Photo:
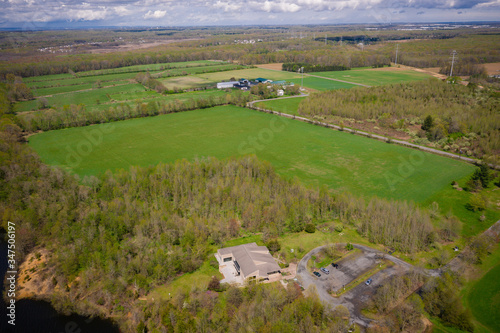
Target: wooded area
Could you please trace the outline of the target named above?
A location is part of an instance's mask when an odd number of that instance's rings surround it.
[[[349,120],[353,127],[364,122],[374,123],[381,128],[392,128],[408,133],[416,143],[429,145],[453,152],[484,159],[497,164],[500,151],[500,140],[498,116],[500,101],[493,89],[479,89],[473,83],[466,87],[458,84],[449,84],[436,79],[430,79],[424,81],[401,84],[387,85],[365,89],[355,88],[317,93],[301,102],[298,110],[300,114],[311,117],[317,116],[326,117],[326,120],[338,124],[344,119]],[[428,118],[428,126],[423,122]]]

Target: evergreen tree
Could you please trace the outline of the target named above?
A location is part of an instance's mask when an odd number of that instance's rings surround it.
[[[433,126],[433,119],[431,115],[429,115],[425,118],[424,122],[421,127],[422,130],[429,131]]]

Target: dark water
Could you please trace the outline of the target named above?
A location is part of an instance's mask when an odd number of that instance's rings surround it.
[[[118,328],[110,321],[97,318],[90,318],[77,315],[73,315],[67,316],[59,314],[55,310],[48,302],[31,300],[20,300],[15,303],[15,326],[9,324],[7,304],[4,299],[0,296],[0,332],[3,333],[17,332],[22,333],[103,333],[119,333]],[[0,234],[0,288],[3,292],[3,287],[4,277],[7,270],[7,245],[2,234]]]

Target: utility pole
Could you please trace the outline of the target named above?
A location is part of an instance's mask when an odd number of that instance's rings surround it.
[[[325,32],[325,45],[327,45],[327,35]]]
[[[398,55],[399,44],[397,44],[396,52],[395,61],[395,65],[397,65]]]
[[[343,39],[343,35],[342,37],[341,35],[340,46],[342,46]]]
[[[455,58],[457,57],[457,53],[456,50],[453,50],[452,53],[452,61],[451,65],[450,74],[449,76],[451,77],[453,73],[453,65],[454,67]]]
[[[303,75],[304,71],[303,73],[304,67],[300,67],[302,68],[300,69],[302,73],[301,84],[301,92],[303,89]]]

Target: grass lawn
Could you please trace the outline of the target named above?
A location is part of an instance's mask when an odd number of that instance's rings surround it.
[[[382,69],[357,69],[346,71],[336,71],[312,73],[314,75],[364,84],[372,86],[377,86],[387,84],[400,83],[430,78],[430,74],[422,73],[410,70],[403,70],[395,68],[384,68]]]
[[[120,81],[129,80],[133,79],[138,73],[121,73],[117,74],[110,74],[98,76],[91,76],[78,78],[72,77],[64,79],[32,82],[27,84],[33,91],[38,89],[56,87],[75,86],[87,84],[92,84],[98,82],[110,84],[110,82]]]
[[[111,101],[110,96],[117,94],[125,95],[147,91],[142,84],[132,83],[126,85],[105,87],[86,91],[79,91],[71,92],[50,97],[46,97],[51,107],[61,107],[65,105],[76,104],[83,104],[87,106],[96,105],[99,99],[99,103],[103,103]],[[21,102],[15,105],[15,111],[18,112],[36,110],[37,108],[37,100],[33,100],[31,101]],[[162,95],[158,94],[156,95],[160,96]]]
[[[255,106],[268,109],[285,113],[294,115],[298,115],[298,109],[300,102],[304,100],[307,97],[298,97],[294,98],[291,98],[274,100],[274,99],[269,100],[261,102],[255,103]]]
[[[485,274],[480,279],[471,281],[466,285],[463,291],[463,295],[466,306],[470,308],[475,320],[476,328],[478,332],[500,332],[500,282],[499,278],[500,272],[500,246],[497,245],[495,250],[483,262],[480,267],[481,274]]]
[[[500,264],[492,269],[480,280],[473,286],[468,299],[470,307],[475,318],[493,332],[500,332],[500,278],[499,280],[500,272]]]
[[[210,266],[209,262],[212,257],[204,262],[200,268],[193,272],[184,274],[173,280],[172,282],[156,288],[148,295],[154,298],[169,299],[180,292],[190,292],[193,288],[197,288],[203,290],[207,288],[209,282],[213,275],[220,279],[224,278],[217,268]]]
[[[175,88],[182,89],[194,88],[211,85],[214,82],[196,76],[190,75],[188,76],[182,76],[163,79],[158,80],[163,83],[166,88],[171,90]]]
[[[128,168],[132,165],[154,165],[160,162],[170,162],[184,158],[192,160],[198,157],[213,156],[219,158],[255,154],[261,159],[271,161],[278,173],[291,177],[296,177],[308,184],[316,186],[324,184],[335,190],[348,190],[355,194],[417,201],[422,202],[449,186],[452,180],[463,178],[475,169],[470,165],[446,158],[350,134],[233,106],[219,107],[148,118],[134,119],[110,124],[41,133],[30,138],[30,145],[38,152],[45,163],[58,165],[82,176],[101,173],[109,169]],[[102,133],[102,141],[92,145],[86,137],[91,133]]]

